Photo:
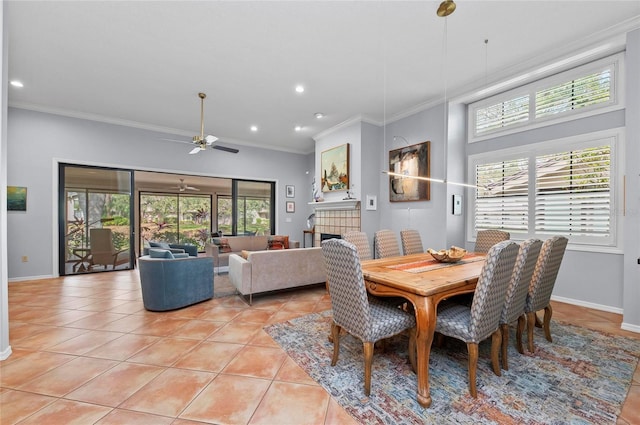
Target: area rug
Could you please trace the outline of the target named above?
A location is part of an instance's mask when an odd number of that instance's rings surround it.
[[[331,310],[264,327],[293,360],[330,393],[355,419],[365,424],[615,424],[628,391],[640,356],[640,341],[601,333],[552,321],[553,344],[546,341],[540,329],[536,329],[536,354],[519,354],[513,345],[515,335],[512,329],[509,351],[509,371],[503,371],[501,377],[494,375],[490,366],[490,341],[481,342],[477,374],[478,398],[474,399],[468,394],[466,345],[449,338],[443,348],[432,348],[430,363],[430,383],[432,402],[431,408],[422,408],[416,401],[417,380],[407,361],[408,338],[402,335],[390,339],[383,348],[376,347],[373,360],[371,396],[364,396],[362,342],[349,335],[342,336],[338,364],[333,368],[330,364],[333,346],[328,340],[331,320]]]

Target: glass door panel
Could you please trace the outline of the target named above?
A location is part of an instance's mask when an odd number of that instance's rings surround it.
[[[234,180],[235,208],[235,234],[240,235],[266,235],[273,234],[275,230],[275,224],[272,219],[274,216],[274,188],[275,184],[271,182],[248,181]]]
[[[131,195],[132,179],[132,171],[60,164],[60,195],[61,214],[60,239],[60,257],[59,274],[64,275],[100,271],[129,269],[133,267],[132,243],[132,199]],[[92,229],[103,229],[96,232]]]

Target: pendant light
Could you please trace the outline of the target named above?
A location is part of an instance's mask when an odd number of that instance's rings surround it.
[[[450,15],[454,12],[456,8],[456,3],[452,0],[446,0],[442,2],[437,10],[437,16],[442,17],[446,17]]]

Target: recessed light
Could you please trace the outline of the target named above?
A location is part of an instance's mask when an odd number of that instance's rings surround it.
[[[11,83],[10,84],[15,87],[20,88],[24,87],[24,84],[21,82],[17,80],[13,80],[9,82]]]
[[[256,125],[252,125],[250,128],[250,129],[252,132],[256,132],[258,131],[258,127]]]
[[[295,91],[298,93],[303,93],[305,89],[302,85],[298,85],[295,87]]]
[[[320,112],[317,112],[314,114],[315,118],[320,119],[324,117],[324,114]]]
[[[302,126],[298,125],[294,127],[294,129],[297,133],[298,132],[302,130]]]

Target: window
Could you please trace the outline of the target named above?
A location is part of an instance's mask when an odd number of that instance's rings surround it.
[[[469,174],[475,176],[475,183],[479,186],[472,200],[471,238],[481,229],[499,229],[508,231],[517,239],[536,237],[543,239],[553,235],[565,235],[575,244],[614,246],[616,241],[615,192],[616,184],[615,150],[618,145],[619,132],[606,132],[535,144],[527,147],[528,151],[523,153],[522,149],[494,152],[472,156],[469,160]]]
[[[580,117],[597,110],[597,113],[605,112],[604,108],[623,107],[617,96],[616,84],[622,56],[616,55],[535,82],[469,105],[469,138],[471,142],[484,139],[493,134],[520,131],[538,126]]]

